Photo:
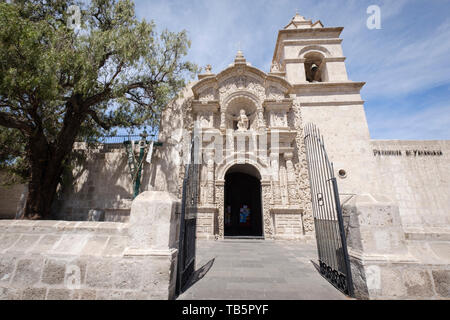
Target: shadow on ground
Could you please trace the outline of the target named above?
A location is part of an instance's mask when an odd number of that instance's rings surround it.
[[[203,266],[194,272],[189,279],[186,284],[182,291],[184,292],[186,291],[195,284],[199,281],[204,278],[204,277],[209,271],[212,267],[215,261],[215,258],[208,262]]]

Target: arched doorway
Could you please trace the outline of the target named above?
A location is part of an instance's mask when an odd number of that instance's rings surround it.
[[[250,165],[236,165],[229,169],[225,177],[224,233],[225,237],[263,237],[261,190],[260,176],[257,169]]]

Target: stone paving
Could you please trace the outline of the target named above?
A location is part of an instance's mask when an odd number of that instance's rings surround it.
[[[232,240],[212,241],[198,240],[197,245],[197,270],[191,285],[178,299],[183,300],[291,300],[344,300],[349,299],[330,284],[320,275],[311,261],[317,261],[317,253],[315,244],[300,242],[288,242],[248,240]]]

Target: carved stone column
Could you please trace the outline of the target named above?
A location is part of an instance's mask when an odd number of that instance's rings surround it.
[[[207,203],[210,204],[214,204],[214,151],[209,151],[207,154]]]
[[[280,184],[281,200],[283,205],[288,205],[289,203],[288,187],[286,167],[284,161],[282,161],[281,160],[279,173],[280,177],[279,182],[280,180],[279,186]]]
[[[297,181],[299,202],[305,213],[303,215],[303,224],[306,235],[314,235],[314,220],[312,211],[311,194],[308,170],[308,164],[306,158],[306,147],[304,141],[303,120],[302,122],[301,106],[299,101],[295,100],[293,104],[294,127],[297,128],[296,144],[298,152],[297,154],[299,162],[296,169],[298,174]]]
[[[220,125],[220,129],[223,131],[227,130],[226,129],[226,115],[225,111],[223,111],[221,112]]]
[[[257,113],[258,117],[258,124],[259,128],[265,128],[266,126],[264,119],[264,110],[261,108],[260,108]]]
[[[280,204],[282,203],[281,192],[280,184],[279,163],[279,155],[276,153],[271,153],[270,157],[271,161],[272,178],[273,196],[274,200],[273,198],[275,204]]]
[[[284,153],[284,158],[286,162],[287,180],[289,199],[289,203],[292,204],[297,204],[298,200],[298,189],[299,187],[296,182],[296,178],[295,169],[292,161],[293,157],[294,156],[292,152],[286,152],[288,153]]]
[[[215,226],[215,231],[218,235],[220,239],[224,239],[224,197],[225,181],[221,180],[223,181],[216,181],[216,206],[218,209],[217,215],[215,221],[217,221],[217,229]]]
[[[273,239],[274,237],[274,232],[273,221],[271,213],[271,205],[270,205],[272,194],[271,186],[269,181],[264,181],[260,184],[262,185],[263,215],[264,231],[264,235],[265,239]]]

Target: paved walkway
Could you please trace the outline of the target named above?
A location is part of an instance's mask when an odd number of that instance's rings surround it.
[[[338,299],[342,300],[349,299],[336,289],[321,276],[311,261],[317,261],[316,245],[300,242],[291,242],[244,240],[225,240],[221,241],[197,241],[197,271],[194,275],[193,284],[177,299],[184,300],[239,300],[243,299],[254,300],[302,300],[319,299],[334,300]]]

